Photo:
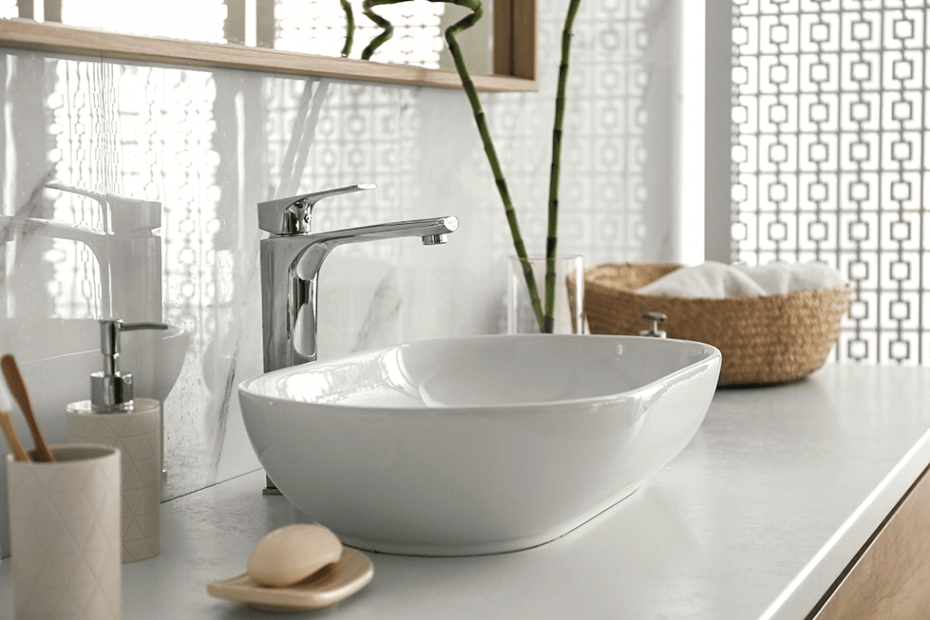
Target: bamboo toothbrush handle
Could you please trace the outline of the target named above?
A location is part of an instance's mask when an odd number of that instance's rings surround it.
[[[31,461],[30,457],[23,447],[21,443],[9,412],[4,410],[0,410],[0,427],[1,428],[11,452],[16,460],[27,462]]]
[[[34,415],[26,386],[19,368],[12,355],[7,354],[0,357],[0,365],[10,391],[25,416],[34,441],[36,458],[39,462],[55,462],[54,456],[43,438]]]

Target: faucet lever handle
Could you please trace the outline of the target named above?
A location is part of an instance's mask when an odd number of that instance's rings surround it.
[[[317,202],[325,198],[365,190],[376,189],[375,184],[357,184],[348,186],[290,197],[274,199],[258,203],[259,221],[259,228],[269,233],[281,235],[306,234],[311,232],[311,223],[312,209]]]

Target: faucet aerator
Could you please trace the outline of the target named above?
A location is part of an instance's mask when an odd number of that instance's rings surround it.
[[[430,235],[426,235],[422,237],[422,243],[424,246],[441,245],[447,243],[448,239],[448,234],[432,234]]]

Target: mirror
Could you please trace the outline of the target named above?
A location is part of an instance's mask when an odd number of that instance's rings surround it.
[[[136,0],[107,4],[105,10],[92,0],[19,0],[15,7],[0,10],[0,41],[2,45],[115,59],[208,66],[406,84],[459,87],[460,83],[442,35],[445,28],[467,14],[467,10],[449,3],[421,0],[379,6],[374,10],[394,24],[394,36],[376,51],[370,62],[359,59],[364,48],[381,30],[362,12],[362,0],[350,0],[355,23],[351,48],[346,58],[346,13],[338,0],[167,0],[158,3]],[[485,15],[476,26],[458,36],[478,90],[493,91],[536,90],[536,0],[485,0]]]

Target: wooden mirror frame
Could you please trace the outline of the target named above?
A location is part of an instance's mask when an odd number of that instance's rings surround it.
[[[454,71],[322,56],[233,44],[204,43],[164,38],[121,34],[28,19],[0,19],[0,47],[19,48],[100,58],[153,63],[225,68],[295,75],[407,85],[461,88],[460,79]],[[494,0],[494,74],[474,74],[473,79],[478,90],[492,92],[537,90],[536,15],[536,0]]]

